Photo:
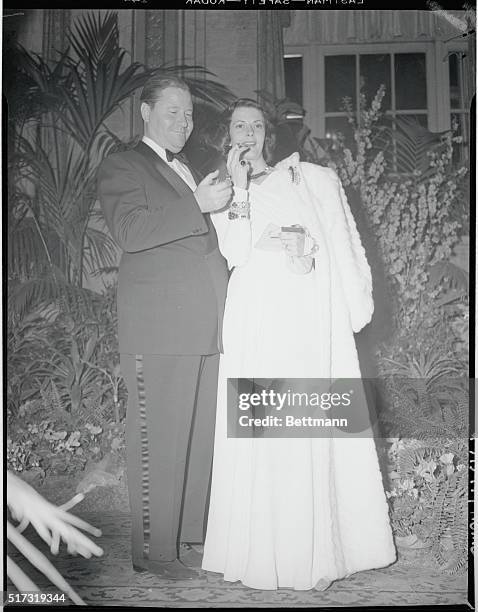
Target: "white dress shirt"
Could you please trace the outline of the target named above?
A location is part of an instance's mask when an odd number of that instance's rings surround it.
[[[166,155],[166,150],[147,136],[143,136],[142,141],[150,147],[178,174],[191,189],[193,191],[195,191],[197,186],[195,180],[190,171],[185,165],[176,158],[169,162]]]

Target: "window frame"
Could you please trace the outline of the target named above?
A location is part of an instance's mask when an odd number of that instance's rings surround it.
[[[325,45],[318,43],[309,43],[301,45],[286,45],[283,55],[303,55],[303,93],[304,107],[307,113],[306,121],[311,130],[313,135],[319,138],[325,138],[325,118],[330,115],[325,109],[325,56],[332,55],[382,54],[399,53],[425,53],[427,84],[427,109],[428,129],[432,132],[441,132],[451,128],[449,92],[448,61],[442,61],[448,55],[448,50],[457,48],[466,52],[466,43],[452,41],[446,44],[441,41],[403,41],[395,42],[388,42],[339,44]],[[402,110],[397,114],[416,114],[415,110]],[[448,95],[443,95],[444,90]],[[357,88],[359,83],[357,78]]]
[[[470,115],[470,108],[466,108],[464,103],[460,109],[451,109],[449,90],[450,92],[449,69],[449,55],[454,52],[468,54],[469,52],[468,45],[466,41],[453,40],[443,45],[443,54],[441,58],[444,68],[444,86],[447,93],[444,109],[448,120],[446,129],[451,129],[451,115],[461,115],[466,121],[466,132],[464,141],[461,148],[460,157],[463,161],[468,158],[468,152],[470,133],[469,117]],[[464,72],[466,68],[462,63],[459,67],[461,73],[460,77],[462,81],[462,90],[460,93],[462,97],[462,102],[466,102],[464,100],[466,93],[464,83],[466,76]]]

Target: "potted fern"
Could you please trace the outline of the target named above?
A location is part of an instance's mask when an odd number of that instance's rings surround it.
[[[416,401],[415,391],[406,379],[397,378],[391,386],[391,407],[381,419],[389,424],[396,437],[389,438],[391,444],[389,451],[390,469],[389,473],[390,485],[387,493],[392,511],[392,520],[397,545],[403,549],[428,549],[439,568],[449,573],[456,573],[465,569],[467,558],[467,494],[468,486],[467,473],[468,451],[468,392],[465,379],[443,379],[440,392],[432,392],[429,398],[433,411],[425,417]]]

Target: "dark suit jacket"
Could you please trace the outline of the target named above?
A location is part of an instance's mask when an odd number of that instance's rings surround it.
[[[135,354],[203,355],[216,353],[222,350],[221,331],[228,276],[226,263],[219,251],[216,233],[208,215],[203,215],[190,188],[147,144],[140,142],[134,149],[108,156],[98,170],[98,195],[109,230],[123,252],[120,264],[118,284],[118,311],[120,352]]]

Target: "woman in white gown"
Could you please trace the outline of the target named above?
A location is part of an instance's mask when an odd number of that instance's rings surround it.
[[[220,247],[232,271],[228,289],[223,328],[224,351],[220,361],[216,428],[210,505],[202,568],[223,574],[225,581],[239,581],[256,589],[325,589],[334,581],[358,571],[385,566],[397,560],[374,442],[372,438],[227,438],[227,378],[315,378],[361,377],[353,335],[370,320],[373,311],[370,270],[338,176],[330,169],[300,162],[296,153],[270,169],[264,158],[264,144],[269,142],[268,123],[261,108],[253,101],[241,98],[231,109],[229,131],[231,148],[227,165],[235,190],[230,210],[211,215],[218,234]],[[264,248],[264,231],[273,225],[279,229],[278,248]],[[301,226],[307,233],[279,232],[283,226]]]

